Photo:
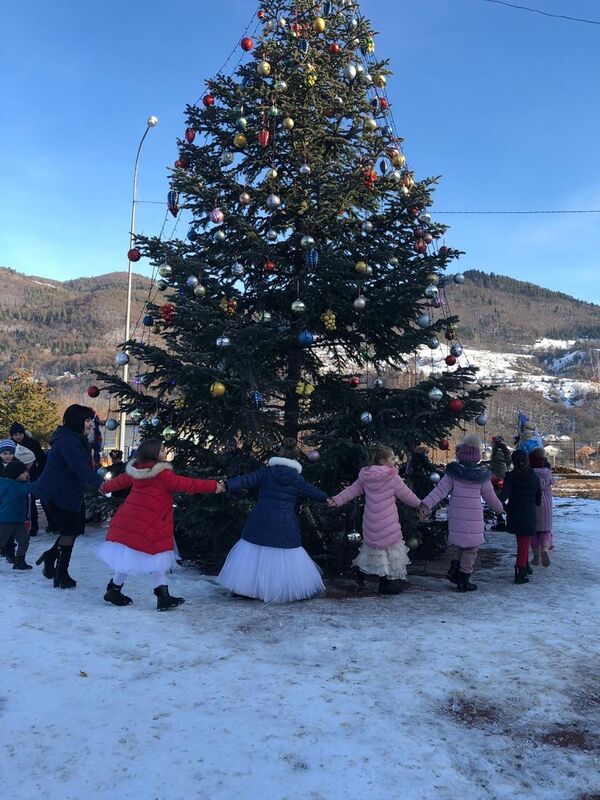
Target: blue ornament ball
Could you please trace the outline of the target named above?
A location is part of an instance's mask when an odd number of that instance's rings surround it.
[[[149,327],[153,325],[154,324],[154,320],[152,316],[150,315],[145,315],[142,321],[144,326]]]
[[[312,332],[308,331],[301,331],[298,336],[298,341],[300,345],[305,346],[309,346],[313,344],[314,340],[314,336]]]
[[[119,425],[118,421],[116,419],[112,418],[108,418],[106,421],[105,426],[108,431],[113,431],[117,429]]]

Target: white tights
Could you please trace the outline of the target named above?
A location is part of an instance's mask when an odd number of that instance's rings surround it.
[[[151,574],[154,589],[155,588],[162,585],[166,585],[167,583],[166,572],[155,572]],[[116,572],[113,577],[113,583],[117,586],[122,586],[127,578],[127,574],[125,573]]]

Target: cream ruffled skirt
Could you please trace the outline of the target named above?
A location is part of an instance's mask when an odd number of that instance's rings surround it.
[[[133,576],[146,574],[167,572],[177,565],[175,550],[165,551],[155,554],[150,554],[135,550],[121,543],[106,541],[97,549],[97,556],[115,572]]]
[[[390,548],[373,548],[363,543],[357,556],[353,563],[361,572],[380,577],[386,577],[393,580],[398,579],[405,580],[407,576],[407,567],[410,563],[408,556],[409,550],[402,540]]]

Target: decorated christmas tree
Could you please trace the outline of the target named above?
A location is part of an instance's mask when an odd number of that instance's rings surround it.
[[[187,228],[185,240],[138,239],[134,256],[148,256],[159,274],[142,323],[118,355],[118,363],[131,359],[135,380],[126,386],[117,375],[99,374],[104,384],[139,425],[141,436],[161,435],[173,445],[178,465],[194,474],[232,475],[256,466],[277,448],[283,437],[294,437],[308,456],[308,476],[328,492],[355,478],[369,444],[378,440],[406,453],[420,442],[448,449],[447,437],[455,426],[480,416],[487,391],[476,384],[474,370],[455,365],[462,349],[443,287],[449,279],[461,284],[463,276],[443,274],[460,253],[445,243],[445,229],[428,214],[435,179],[416,180],[408,164],[387,92],[391,74],[387,61],[376,56],[375,31],[354,2],[315,3],[310,0],[265,0],[240,42],[240,60],[233,72],[208,79],[204,96],[187,109],[187,126],[170,179],[169,208]],[[234,538],[242,525],[240,503],[212,498],[189,501],[180,507],[180,523],[197,534],[227,529]],[[445,372],[403,386],[398,380],[419,348],[448,347]],[[317,548],[328,549],[328,521],[306,512]]]

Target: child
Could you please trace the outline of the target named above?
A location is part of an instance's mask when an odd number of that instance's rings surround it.
[[[513,469],[506,477],[500,498],[507,507],[507,530],[517,536],[517,556],[514,581],[515,585],[529,582],[528,573],[528,561],[530,542],[530,538],[536,534],[536,506],[540,506],[542,496],[539,478],[530,467],[527,453],[522,450],[515,450],[511,457]]]
[[[484,541],[484,520],[481,498],[497,513],[503,511],[503,507],[494,490],[491,481],[491,473],[480,465],[482,442],[476,434],[468,434],[458,448],[457,453],[458,462],[452,462],[448,464],[445,475],[434,490],[422,501],[422,506],[427,513],[451,492],[448,511],[449,542],[455,546],[457,558],[452,560],[447,576],[449,580],[457,585],[457,591],[462,593],[477,590],[477,585],[470,582],[479,547]]]
[[[258,486],[258,500],[245,525],[240,541],[232,548],[218,577],[219,582],[235,595],[279,603],[308,599],[320,593],[325,588],[318,568],[301,545],[300,530],[295,508],[299,496],[305,495],[321,503],[327,502],[327,495],[301,477],[302,467],[298,459],[302,456],[293,439],[285,438],[278,457],[269,458],[268,465],[257,471],[227,480],[226,489],[231,492]]]
[[[202,480],[175,475],[170,464],[166,462],[167,452],[159,439],[147,439],[138,447],[135,459],[127,464],[125,473],[102,484],[101,491],[108,493],[132,487],[131,491],[111,521],[105,542],[98,550],[99,557],[115,571],[107,587],[104,600],[120,607],[133,603],[132,599],[122,594],[123,583],[128,575],[152,574],[158,611],[168,610],[184,603],[184,598],[170,596],[166,580],[166,572],[175,565],[173,526],[173,494],[180,492],[190,494],[223,492],[223,485],[214,480]]]
[[[30,485],[26,465],[14,458],[16,447],[15,443],[10,439],[0,441],[0,460],[2,464],[0,487],[0,548],[4,548],[7,543],[16,540],[17,548],[13,563],[13,570],[30,571],[33,567],[25,562],[25,556],[28,549],[30,537],[29,531],[25,523],[28,518]]]
[[[531,544],[534,555],[533,565],[550,566],[549,552],[552,546],[552,531],[553,513],[552,488],[554,481],[551,469],[547,462],[544,447],[534,449],[529,458],[529,463],[539,479],[542,493],[542,501],[540,506],[536,506],[536,533],[532,538]]]
[[[403,588],[392,581],[406,580],[406,568],[409,563],[408,550],[403,540],[396,500],[400,501],[413,508],[420,507],[420,500],[399,477],[393,448],[378,445],[373,448],[371,465],[360,470],[358,478],[353,484],[328,501],[329,506],[340,506],[361,495],[365,494],[365,506],[363,516],[363,543],[353,565],[356,577],[360,584],[364,585],[364,574],[379,576],[379,594],[398,594]]]

